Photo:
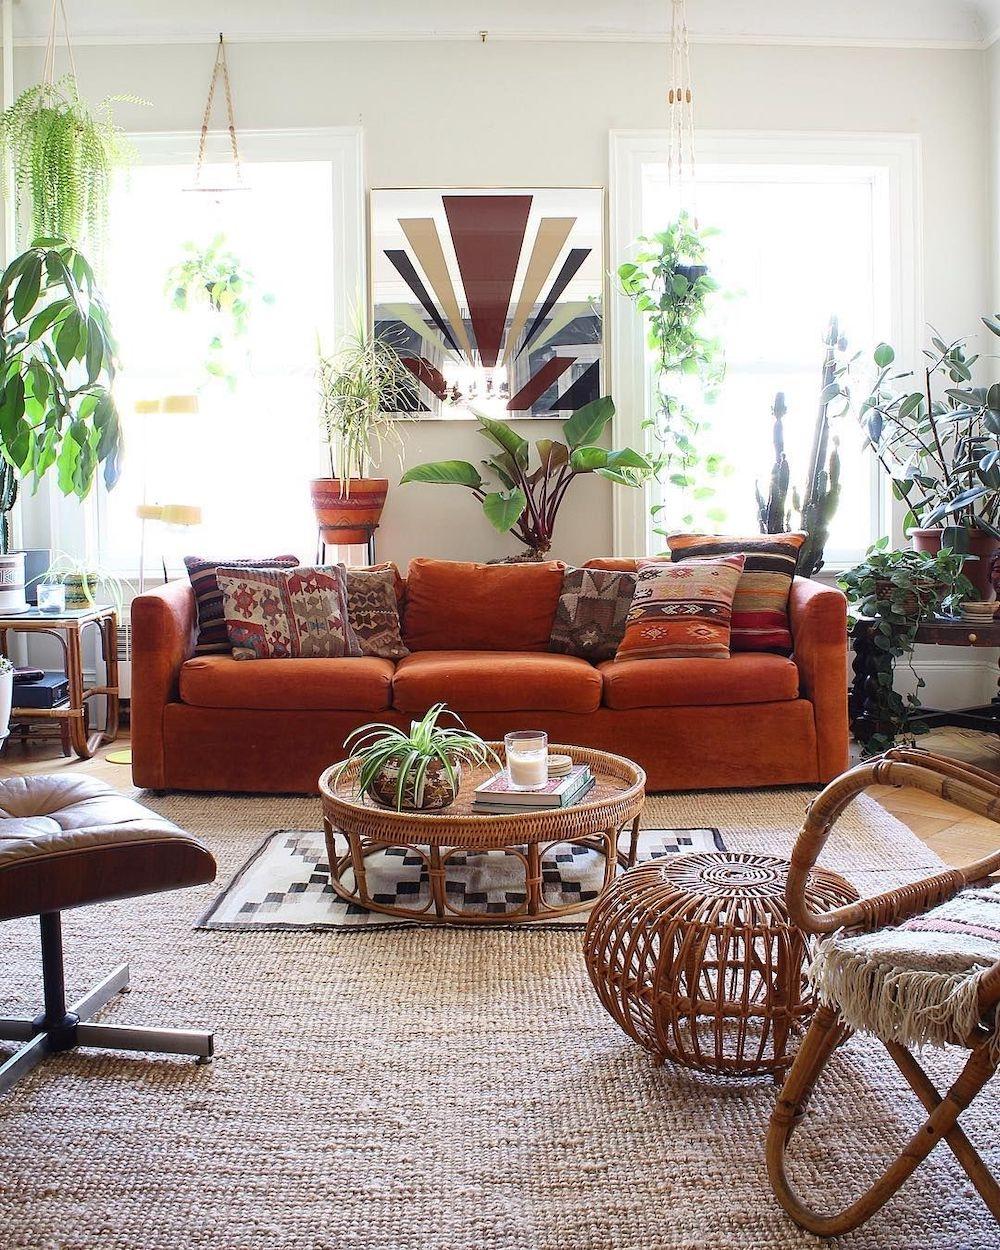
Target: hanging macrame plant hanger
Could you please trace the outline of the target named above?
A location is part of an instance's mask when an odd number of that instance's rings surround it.
[[[235,120],[232,93],[223,34],[220,31],[215,61],[203,115],[193,185],[185,189],[191,191],[205,192],[215,194],[250,190],[243,178]],[[234,181],[226,185],[206,185],[203,179],[209,128],[217,85],[221,77],[226,105],[228,130],[234,176]]]
[[[57,26],[61,15],[64,38],[69,68],[69,75],[76,90],[78,83],[75,62],[69,32],[68,20],[64,0],[52,0],[49,30],[43,60],[42,83],[47,87],[53,85],[57,40]]]
[[[686,0],[671,0],[671,13],[668,78],[666,102],[668,107],[668,184],[675,199],[678,211],[688,210],[697,225],[696,199],[697,191],[694,113],[694,95],[691,72],[689,36],[686,13]]]

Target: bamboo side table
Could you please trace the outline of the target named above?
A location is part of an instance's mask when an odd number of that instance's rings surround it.
[[[117,645],[118,618],[114,607],[97,605],[84,609],[66,611],[56,614],[33,608],[23,613],[0,616],[0,651],[8,655],[7,633],[41,634],[56,638],[62,648],[65,671],[69,685],[69,695],[67,701],[50,708],[28,708],[13,706],[11,721],[54,720],[68,733],[70,747],[80,759],[90,759],[101,745],[114,741],[118,734],[119,704]],[[99,633],[105,672],[105,684],[85,685],[82,654],[82,637],[88,626],[95,626]],[[87,701],[100,696],[107,700],[104,727],[87,732]]]

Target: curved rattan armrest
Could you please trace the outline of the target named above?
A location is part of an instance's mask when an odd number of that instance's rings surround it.
[[[839,929],[867,930],[895,924],[948,900],[970,883],[981,880],[1000,867],[1000,851],[963,868],[948,869],[937,875],[825,913],[813,912],[806,900],[805,884],[838,818],[857,796],[874,785],[912,786],[974,812],[1000,822],[1000,781],[983,770],[913,748],[897,748],[857,766],[830,783],[811,804],[791,857],[786,893],[789,915],[803,931],[813,934],[831,933]],[[992,969],[983,980],[995,978],[1000,992],[1000,970]]]

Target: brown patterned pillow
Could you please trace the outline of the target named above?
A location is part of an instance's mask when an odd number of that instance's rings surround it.
[[[609,571],[587,568],[566,569],[549,643],[549,651],[576,656],[595,663],[613,658],[622,640],[637,578],[635,572]]]
[[[397,584],[398,574],[394,566],[379,568],[347,569],[348,614],[351,627],[363,655],[395,660],[399,660],[410,654],[401,637]]]

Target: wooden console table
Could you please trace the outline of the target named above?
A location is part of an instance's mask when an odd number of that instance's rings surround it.
[[[917,644],[1000,649],[1000,619],[978,624],[960,619],[938,617],[920,623],[916,637]],[[868,683],[873,679],[874,636],[877,622],[871,618],[858,618],[852,628],[855,656],[853,663],[854,674],[849,703],[851,728],[856,737],[864,739],[864,720],[868,715]],[[1000,732],[1000,682],[997,695],[988,705],[952,710],[923,709],[914,716],[929,728],[945,726]]]
[[[33,608],[23,613],[0,616],[0,650],[8,656],[7,633],[43,634],[56,638],[62,647],[65,671],[69,685],[69,699],[51,708],[24,708],[16,705],[17,686],[14,691],[15,701],[10,721],[55,720],[68,733],[70,747],[81,759],[91,758],[100,745],[114,741],[118,734],[119,704],[117,645],[118,618],[114,607],[97,605],[89,608],[52,613]],[[82,639],[85,629],[93,624],[99,631],[106,683],[89,687],[85,685],[82,655]],[[99,696],[107,699],[104,728],[88,733],[86,701]]]

